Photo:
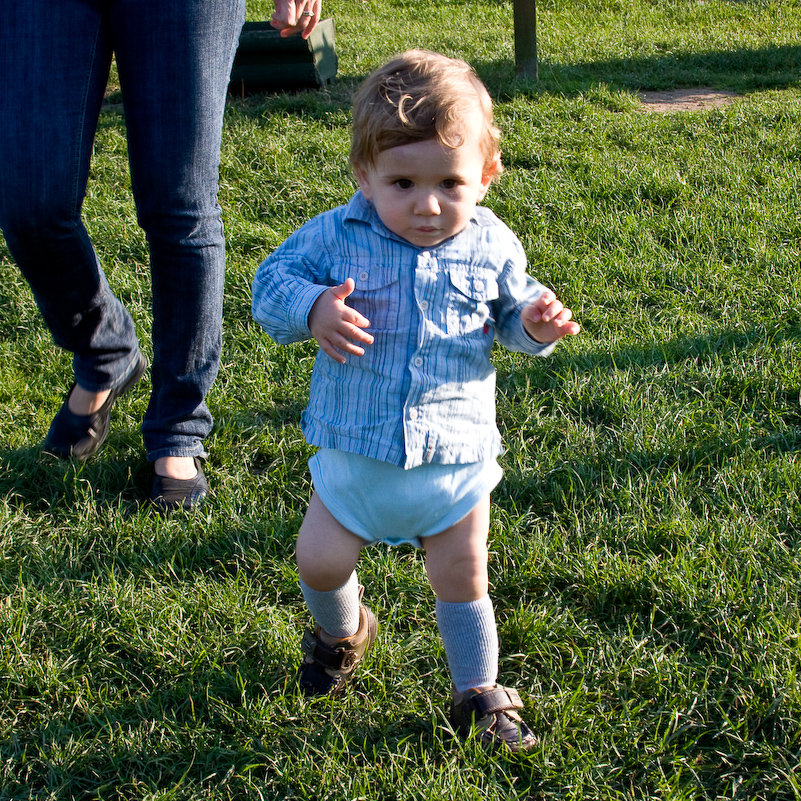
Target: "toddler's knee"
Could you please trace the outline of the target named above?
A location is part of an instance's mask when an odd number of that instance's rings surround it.
[[[486,556],[472,552],[455,555],[447,559],[427,559],[427,571],[430,583],[437,597],[447,601],[470,601],[484,596],[488,590],[488,562]]]
[[[319,561],[297,559],[297,564],[299,577],[307,586],[319,592],[325,592],[337,589],[343,585],[349,577],[351,572],[343,569],[339,569],[332,565],[323,563]]]

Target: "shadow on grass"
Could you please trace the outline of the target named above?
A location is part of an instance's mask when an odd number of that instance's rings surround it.
[[[647,368],[682,364],[690,361],[732,355],[745,348],[768,344],[775,345],[786,341],[801,342],[801,318],[793,312],[784,319],[778,320],[772,325],[754,327],[749,330],[733,329],[711,330],[702,335],[690,336],[680,336],[664,341],[657,341],[611,350],[588,351],[576,355],[560,353],[558,348],[549,359],[554,360],[556,371],[584,372],[600,367],[608,369]]]
[[[8,507],[18,506],[22,516],[9,524],[18,528],[9,538],[8,553],[0,570],[3,585],[13,588],[18,582],[32,590],[55,588],[69,582],[90,582],[104,586],[120,581],[158,580],[162,587],[177,586],[201,579],[210,582],[235,580],[240,574],[266,581],[291,557],[299,519],[273,520],[269,518],[243,526],[227,514],[227,506],[212,499],[196,510],[163,515],[154,510],[139,490],[131,489],[129,480],[117,497],[112,484],[104,478],[106,499],[95,501],[92,479],[66,465],[67,474],[62,481],[58,473],[50,474],[45,466],[16,480],[9,480],[7,457],[0,454],[0,490]],[[108,470],[109,465],[99,465],[97,471]],[[116,473],[125,468],[115,463]],[[25,484],[24,495],[16,488]],[[252,509],[257,518],[260,510]]]
[[[107,707],[86,720],[56,721],[44,727],[16,733],[0,745],[0,756],[6,764],[19,765],[14,781],[6,785],[4,798],[31,797],[69,787],[66,798],[140,797],[142,789],[225,793],[225,798],[315,798],[310,782],[323,781],[319,774],[336,758],[350,765],[370,766],[379,757],[428,760],[444,751],[465,749],[442,728],[434,731],[430,720],[408,716],[372,728],[368,719],[344,726],[337,718],[343,714],[342,703],[328,715],[313,714],[306,710],[302,720],[280,705],[271,716],[268,709],[259,710],[266,718],[247,717],[252,710],[240,709],[246,701],[235,688],[215,686],[215,676],[199,674],[193,687],[179,688],[164,696],[154,693],[149,699]],[[64,744],[83,750],[70,759]],[[378,767],[374,772],[376,781],[384,780]],[[473,758],[482,759],[477,747]],[[396,797],[380,793],[377,798]]]
[[[537,81],[516,76],[513,63],[508,60],[473,62],[473,66],[492,94],[506,99],[550,94],[562,97],[574,97],[602,87],[616,91],[661,90],[701,86],[745,92],[801,86],[801,45],[774,45],[761,48],[745,48],[700,52],[674,52],[641,57],[626,57],[588,62],[566,63],[540,61]],[[297,114],[319,120],[350,109],[356,88],[367,75],[341,74],[335,84],[320,89],[276,94],[256,94],[244,99],[229,98],[229,109],[246,117],[254,118],[269,113]]]
[[[764,519],[772,532],[769,542],[779,550],[797,547],[801,536],[801,509],[791,461],[801,450],[801,385],[783,386],[769,375],[750,380],[737,375],[726,366],[741,360],[744,351],[757,353],[766,346],[801,340],[799,324],[746,331],[714,331],[705,336],[679,337],[669,341],[622,348],[615,351],[575,354],[557,351],[544,363],[530,363],[529,371],[513,371],[499,377],[499,387],[513,406],[527,403],[528,389],[517,396],[518,382],[545,389],[574,374],[631,374],[631,384],[646,383],[655,369],[662,377],[688,365],[701,382],[712,371],[705,407],[714,420],[703,419],[696,435],[690,423],[686,439],[670,437],[663,448],[648,449],[625,433],[630,425],[625,402],[608,404],[599,396],[557,403],[561,414],[577,425],[596,429],[600,440],[590,453],[577,458],[568,453],[543,474],[528,472],[509,460],[503,482],[494,495],[495,502],[513,515],[532,514],[538,518],[569,522],[588,508],[593,509],[597,524],[607,526],[608,547],[637,554],[637,558],[673,558],[685,545],[687,520],[694,520],[699,530],[715,530],[715,520]],[[619,588],[610,594],[629,611],[634,600],[648,613],[650,587],[646,584]],[[787,466],[787,473],[772,467],[751,498],[745,477],[753,466],[778,458]],[[612,521],[623,520],[641,498],[649,497],[650,515],[644,522],[638,515],[625,534]],[[670,385],[677,407],[697,401],[696,386],[685,386],[678,375]],[[559,431],[555,430],[546,435],[558,448]],[[536,423],[524,436],[536,439],[539,435]],[[563,585],[568,587],[576,577],[566,576]],[[598,532],[590,531],[585,534],[591,540]],[[784,501],[776,506],[777,493]],[[714,357],[715,370],[708,370]],[[736,465],[729,479],[723,478]],[[777,555],[765,553],[770,561]]]
[[[709,86],[719,89],[732,89],[742,92],[769,89],[781,89],[801,85],[801,45],[776,45],[763,48],[739,48],[735,50],[660,54],[644,57],[622,58],[580,63],[542,63],[539,70],[540,84],[533,84],[548,92],[571,95],[587,91],[599,85],[606,85],[614,89],[635,90],[661,90],[684,87]],[[498,64],[486,66],[488,81],[497,68]]]
[[[90,497],[98,509],[107,506],[121,507],[131,513],[147,496],[153,469],[144,460],[116,459],[108,456],[82,462],[60,459],[43,451],[40,446],[0,451],[0,497],[9,505],[23,508],[34,513],[58,513],[61,509],[67,514]],[[109,452],[113,452],[114,446],[112,441]]]
[[[234,666],[196,671],[189,681],[160,677],[164,667],[120,652],[115,658],[126,666],[116,676],[123,686],[108,695],[124,699],[94,706],[90,714],[75,708],[68,718],[60,714],[50,724],[26,728],[23,714],[10,737],[0,743],[0,757],[6,765],[15,765],[14,780],[7,779],[0,797],[30,797],[32,793],[70,788],[64,797],[103,798],[104,791],[113,790],[113,797],[126,797],[125,791],[149,786],[153,790],[191,786],[219,786],[225,775],[235,771],[240,778],[269,763],[272,754],[260,746],[256,732],[247,732],[243,680],[252,694],[270,692],[254,677],[243,678]],[[34,715],[38,707],[47,707],[51,700],[17,688],[14,694]],[[102,689],[110,671],[92,670],[93,689]],[[141,682],[140,692],[131,692],[134,676]],[[261,665],[264,661],[251,654],[248,662]]]

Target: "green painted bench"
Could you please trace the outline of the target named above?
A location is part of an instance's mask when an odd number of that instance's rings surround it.
[[[271,27],[269,22],[246,22],[241,33],[229,84],[229,92],[236,96],[265,91],[277,91],[319,87],[328,83],[335,78],[337,71],[337,58],[334,45],[335,31],[333,19],[322,19],[306,40],[299,36],[282,38],[277,30]]]
[[[229,84],[229,93],[239,96],[262,91],[278,91],[320,87],[333,80],[337,72],[337,58],[335,48],[335,27],[332,19],[322,19],[307,39],[296,36],[284,38],[267,22],[246,22],[241,33]],[[525,77],[538,78],[536,23],[536,0],[514,0],[515,72]]]

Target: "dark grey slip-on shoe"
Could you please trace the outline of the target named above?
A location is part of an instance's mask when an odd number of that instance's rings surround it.
[[[109,432],[110,416],[112,408],[116,400],[128,392],[142,377],[147,367],[147,361],[143,354],[138,353],[132,367],[120,386],[112,390],[101,408],[89,415],[77,415],[71,412],[68,407],[69,398],[75,387],[74,383],[59,411],[53,420],[43,445],[44,451],[62,458],[72,458],[83,461],[95,454],[104,442]]]
[[[150,501],[161,511],[170,511],[182,508],[188,510],[195,506],[208,495],[209,489],[207,481],[202,469],[201,461],[198,457],[194,457],[194,461],[197,471],[197,475],[189,479],[178,479],[154,475],[150,496]]]

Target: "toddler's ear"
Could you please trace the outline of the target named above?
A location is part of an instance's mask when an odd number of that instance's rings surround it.
[[[352,167],[358,183],[363,194],[368,200],[372,200],[372,190],[370,184],[369,170],[364,164],[357,162],[353,162]]]
[[[495,176],[502,170],[502,166],[500,156],[496,155],[490,165],[484,169],[482,176],[479,200],[482,200],[488,190],[491,183]]]

